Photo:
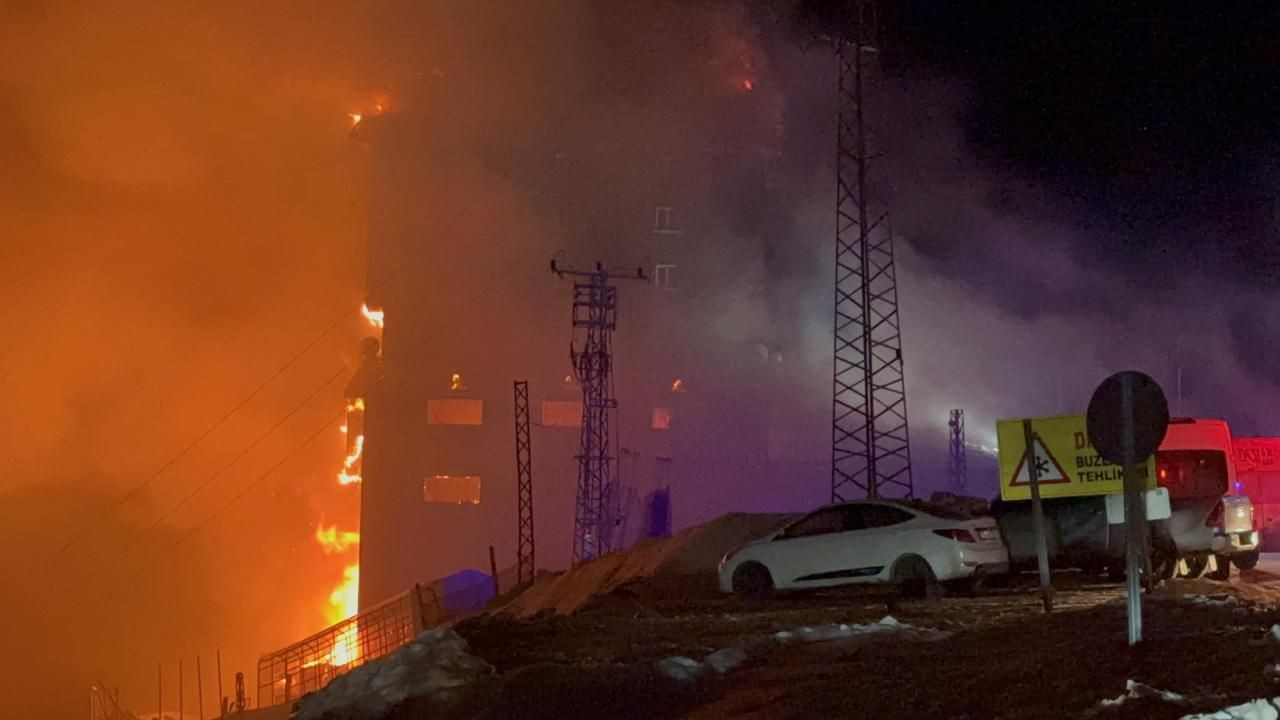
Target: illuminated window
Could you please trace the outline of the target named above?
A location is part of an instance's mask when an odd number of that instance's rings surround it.
[[[653,429],[660,430],[669,430],[671,425],[672,413],[671,408],[654,408],[652,414],[652,420],[651,425]]]
[[[423,498],[425,502],[451,504],[479,504],[481,499],[481,476],[463,476],[435,475],[424,478],[423,485]]]
[[[654,270],[654,282],[655,286],[665,289],[674,289],[674,271],[676,266],[672,264],[656,264]]]
[[[675,208],[668,206],[657,206],[654,212],[654,223],[653,232],[659,234],[678,234],[681,232],[678,226]]]
[[[429,425],[483,425],[483,401],[479,399],[454,398],[444,399],[427,399],[427,419]]]
[[[581,427],[582,405],[580,401],[549,401],[542,402],[542,425],[553,427]]]

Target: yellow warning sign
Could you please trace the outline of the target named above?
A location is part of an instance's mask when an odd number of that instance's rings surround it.
[[[1122,467],[1110,463],[1095,452],[1086,432],[1086,418],[1082,415],[1032,419],[1033,459],[1037,471],[1041,497],[1045,498],[1109,494],[1123,492]],[[997,426],[1002,500],[1030,500],[1030,473],[1022,419],[998,421]],[[1153,488],[1155,475],[1154,458],[1138,468],[1147,489]]]

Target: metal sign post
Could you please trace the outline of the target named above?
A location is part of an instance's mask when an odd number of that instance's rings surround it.
[[[1139,472],[1139,464],[1144,463],[1156,452],[1165,435],[1169,421],[1167,401],[1160,387],[1150,376],[1132,370],[1112,375],[1099,385],[1090,401],[1087,417],[1088,438],[1103,458],[1122,465],[1126,548],[1128,641],[1131,646],[1142,641],[1142,620],[1141,585],[1144,572],[1152,582],[1147,549],[1149,539],[1144,492],[1148,479]]]
[[[1132,377],[1126,374],[1121,377],[1122,446],[1124,457],[1124,501],[1126,537],[1126,597],[1128,642],[1132,646],[1142,641],[1142,609],[1140,581],[1145,547],[1144,539],[1147,532],[1141,486],[1136,469],[1135,431],[1133,419],[1133,388]]]
[[[1036,542],[1041,598],[1045,612],[1052,612],[1053,598],[1043,511],[1040,494],[1039,475],[1035,450],[1035,437],[1030,419],[1023,419],[1023,426],[1026,455],[1025,463],[1028,471],[1033,517],[1033,530]]]

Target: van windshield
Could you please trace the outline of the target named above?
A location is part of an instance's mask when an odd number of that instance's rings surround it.
[[[1158,452],[1156,457],[1158,485],[1168,488],[1171,498],[1219,497],[1226,494],[1228,489],[1227,461],[1225,452],[1214,450],[1172,450]]]

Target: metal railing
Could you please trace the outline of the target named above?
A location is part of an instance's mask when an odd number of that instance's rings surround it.
[[[387,656],[411,642],[424,631],[466,614],[476,601],[490,597],[493,579],[488,575],[482,575],[482,579],[447,593],[442,580],[426,585],[416,584],[411,589],[349,619],[338,623],[286,648],[260,657],[258,665],[258,707],[291,703],[306,694],[321,689],[335,678],[367,662]],[[507,583],[515,582],[515,567],[510,567],[498,574]]]
[[[409,643],[424,629],[422,595],[420,586],[415,585],[412,589],[279,651],[260,657],[258,665],[258,696],[260,705],[286,704],[308,693],[321,689],[336,677],[372,660],[386,656]]]

